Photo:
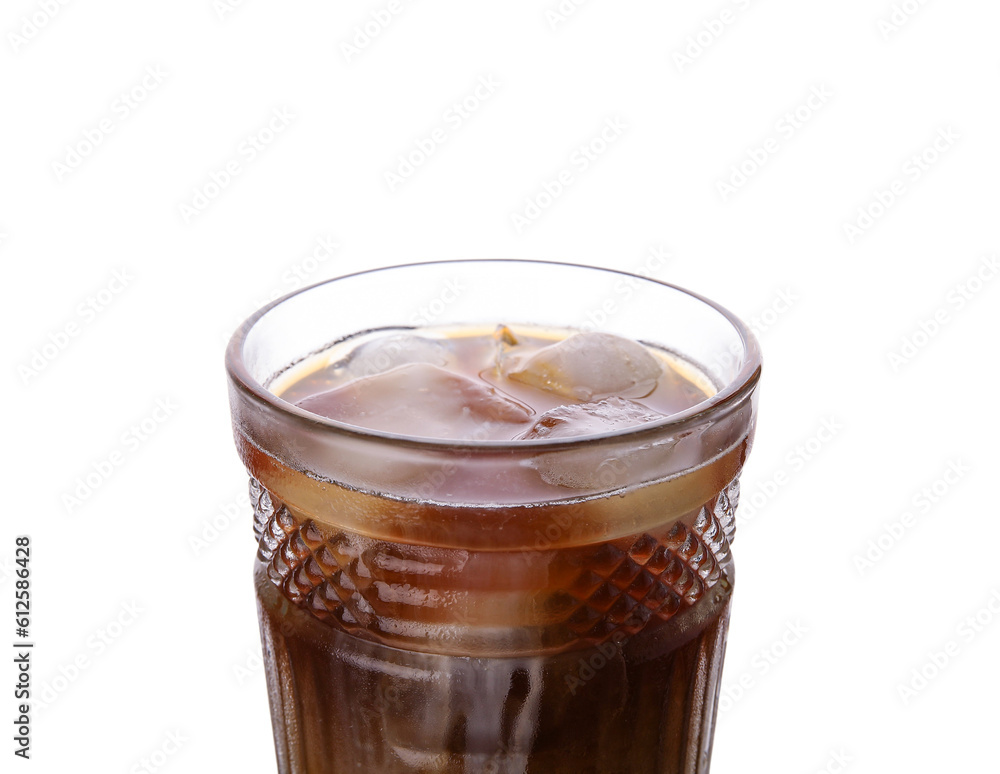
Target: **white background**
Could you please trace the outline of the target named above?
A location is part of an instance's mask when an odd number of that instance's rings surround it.
[[[238,322],[261,303],[306,283],[375,266],[438,258],[536,257],[640,270],[710,296],[754,323],[766,355],[758,439],[744,476],[743,518],[736,546],[739,575],[713,772],[995,771],[1000,601],[996,489],[997,279],[1000,138],[998,4],[982,0],[891,3],[885,0],[817,4],[782,0],[676,3],[589,1],[559,20],[553,3],[416,1],[364,3],[244,3],[9,0],[0,14],[2,342],[5,519],[0,547],[0,610],[13,606],[14,534],[32,535],[34,692],[32,761],[12,758],[13,691],[2,689],[3,771],[272,771],[273,755],[250,577],[254,549],[243,472],[232,447],[223,369],[223,344]],[[626,127],[585,170],[570,160],[610,119]],[[566,168],[574,180],[522,229],[514,220]],[[65,498],[113,453],[121,463],[79,504]],[[435,135],[434,152],[407,176],[398,159]],[[232,159],[240,166],[227,185],[212,184]],[[16,639],[9,613],[0,627],[0,646]],[[460,122],[448,110],[467,99],[474,109]],[[2,685],[14,684],[12,657],[4,656]],[[263,131],[281,111],[288,117],[277,135]],[[249,136],[263,148],[249,159]]]

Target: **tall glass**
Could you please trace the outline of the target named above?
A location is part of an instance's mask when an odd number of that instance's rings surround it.
[[[442,772],[580,774],[707,773],[734,578],[731,553],[740,471],[753,439],[760,361],[757,343],[742,322],[714,303],[670,285],[614,271],[556,263],[488,260],[415,264],[350,275],[295,292],[255,313],[235,334],[226,353],[235,443],[249,473],[258,548],[255,580],[278,767],[285,774]],[[668,350],[712,381],[717,393],[688,410],[649,424],[590,437],[512,441],[419,439],[355,427],[309,413],[269,392],[292,365],[360,331],[427,325],[480,325],[500,322],[605,331]],[[557,472],[543,482],[539,468]]]

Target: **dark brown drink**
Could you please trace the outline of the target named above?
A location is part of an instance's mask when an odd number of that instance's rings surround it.
[[[639,438],[608,452],[585,439],[655,424],[708,400],[717,390],[700,368],[667,351],[600,334],[501,326],[370,333],[341,342],[287,370],[269,386],[285,400],[319,416],[384,433],[462,441],[567,442],[513,463],[505,448],[478,456],[444,452],[426,465],[404,457],[342,458],[352,477],[385,480],[384,490],[323,479],[248,444],[241,449],[249,469],[259,549],[255,577],[279,765],[281,772],[456,773],[622,774],[707,772],[733,580],[729,543],[733,533],[738,474],[750,442],[744,427]],[[303,456],[318,454],[309,438],[282,440]]]

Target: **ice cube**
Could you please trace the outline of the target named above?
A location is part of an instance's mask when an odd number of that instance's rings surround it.
[[[335,389],[303,399],[297,405],[311,412],[365,428],[407,435],[464,440],[509,439],[514,432],[530,420],[531,410],[485,384],[426,363],[411,363],[371,376],[362,377]]]
[[[608,333],[589,332],[577,334],[509,363],[504,371],[509,378],[528,385],[582,401],[590,401],[615,395],[626,398],[644,397],[653,391],[662,372],[662,367],[646,348],[634,341]]]
[[[530,463],[548,484],[577,490],[604,491],[656,479],[678,437],[668,437],[630,444],[626,441],[612,448],[597,446],[546,453],[534,457]],[[518,439],[551,439],[579,437],[635,427],[661,419],[665,416],[631,400],[613,397],[605,400],[561,406],[546,412],[539,417],[530,429],[518,435]]]
[[[494,364],[496,372],[499,374],[503,373],[506,360],[512,347],[516,346],[519,342],[514,334],[508,326],[502,324],[497,326],[493,334],[494,344]]]
[[[335,365],[339,375],[349,379],[374,376],[405,364],[416,363],[425,363],[437,366],[447,366],[450,360],[450,348],[446,342],[406,333],[401,333],[379,337],[365,342],[353,350],[346,358]]]
[[[664,415],[651,410],[639,403],[617,397],[599,401],[561,406],[544,413],[539,417],[531,428],[520,435],[518,439],[550,439],[574,437],[608,432],[644,424],[664,417]]]

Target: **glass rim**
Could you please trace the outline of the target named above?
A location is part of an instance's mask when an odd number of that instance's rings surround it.
[[[228,343],[225,356],[226,370],[230,383],[252,400],[272,408],[295,423],[304,423],[313,428],[319,427],[364,440],[433,451],[515,452],[564,449],[583,443],[628,441],[669,431],[677,431],[700,424],[713,415],[743,401],[753,390],[759,380],[761,371],[761,352],[756,337],[741,319],[719,304],[697,293],[664,281],[610,268],[560,261],[510,258],[421,261],[373,268],[338,276],[297,289],[263,306],[251,315],[236,329]],[[666,287],[698,300],[723,316],[738,334],[744,346],[743,362],[735,377],[710,397],[692,407],[652,422],[597,434],[553,439],[499,440],[446,439],[393,433],[361,427],[310,412],[284,400],[266,388],[250,374],[243,357],[243,348],[250,331],[269,311],[297,296],[328,284],[359,276],[422,266],[508,263],[559,266],[601,272]]]

